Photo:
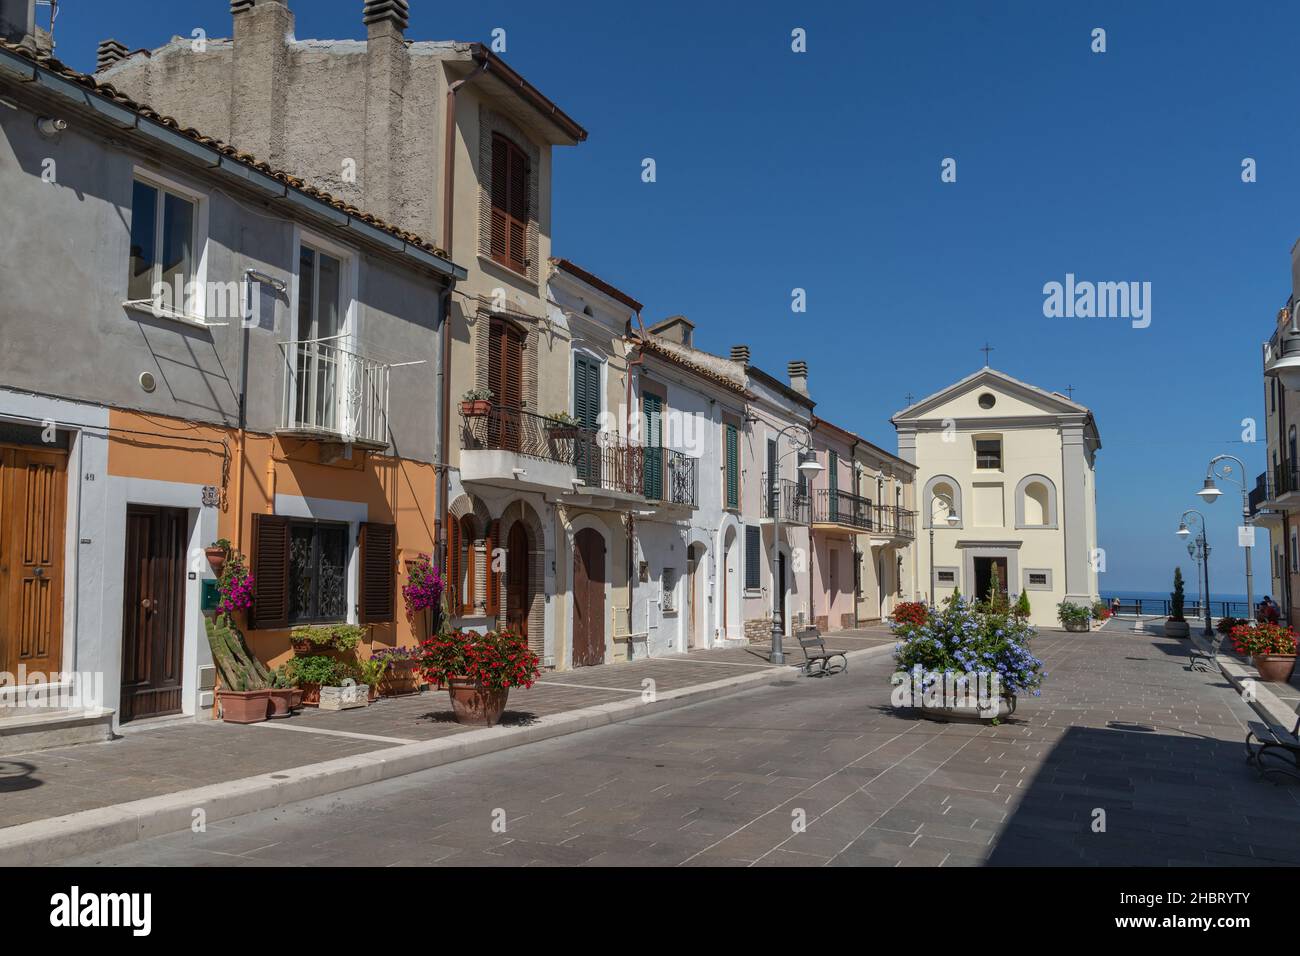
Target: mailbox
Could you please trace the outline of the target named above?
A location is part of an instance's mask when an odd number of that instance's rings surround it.
[[[201,610],[206,613],[216,611],[221,599],[218,580],[209,578],[202,580],[201,603]]]

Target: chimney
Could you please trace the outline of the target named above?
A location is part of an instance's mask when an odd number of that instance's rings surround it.
[[[748,345],[735,345],[731,347],[730,357],[731,361],[746,365],[750,364],[750,349]]]
[[[126,46],[117,40],[109,38],[100,42],[97,49],[96,72],[102,72],[127,56],[128,51]]]
[[[806,361],[796,360],[788,363],[787,369],[791,388],[804,395],[808,396],[808,369]]]
[[[23,46],[34,52],[37,48],[36,33],[35,0],[0,0],[0,38]]]
[[[288,41],[294,33],[294,16],[283,0],[232,0],[233,32],[232,87],[230,137],[235,147],[273,165],[285,166],[285,96],[284,79],[289,72]]]
[[[398,171],[401,162],[398,150],[402,140],[403,94],[409,72],[408,54],[404,34],[409,22],[409,6],[407,0],[367,0],[363,9],[363,21],[367,29],[364,149],[360,196],[355,199],[369,211],[383,219],[393,221],[397,203],[395,194],[401,181]]]

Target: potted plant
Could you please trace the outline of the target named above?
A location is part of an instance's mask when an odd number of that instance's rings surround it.
[[[495,395],[489,388],[475,388],[468,390],[463,394],[460,407],[462,415],[466,417],[480,417],[488,415],[491,409],[491,402]]]
[[[402,647],[372,649],[372,658],[379,658],[386,662],[387,667],[380,680],[378,689],[381,696],[390,697],[408,695],[419,691],[419,673],[417,669],[420,656],[419,647]]]
[[[1094,622],[1100,624],[1107,620],[1112,616],[1112,612],[1106,602],[1099,600],[1093,602],[1091,608],[1091,616]]]
[[[1173,591],[1171,595],[1171,612],[1164,626],[1164,633],[1168,636],[1182,638],[1188,637],[1190,633],[1190,628],[1184,617],[1184,611],[1185,601],[1183,580],[1180,567],[1175,567]]]
[[[1058,619],[1067,632],[1087,632],[1090,628],[1090,612],[1088,608],[1068,601],[1062,601],[1058,606]]]
[[[379,685],[387,671],[389,667],[389,662],[386,658],[373,655],[369,658],[357,661],[356,667],[360,681],[368,687],[369,700],[373,702],[379,695]]]
[[[254,594],[254,578],[247,567],[243,556],[232,550],[227,550],[218,582],[220,598],[217,608],[217,614],[232,622],[235,612],[246,610],[252,606]]]
[[[228,539],[220,538],[205,549],[205,555],[216,577],[221,579],[226,561],[231,550],[231,545]]]
[[[582,427],[582,422],[565,412],[561,411],[547,415],[545,427],[548,438],[551,442],[576,439]]]
[[[349,652],[355,649],[366,632],[365,626],[341,623],[337,624],[306,625],[293,628],[290,633],[291,646],[296,654],[305,655],[327,651]]]
[[[302,704],[309,706],[318,706],[320,701],[320,691],[322,686],[334,686],[340,681],[345,672],[339,661],[327,655],[315,654],[292,658],[286,665],[288,676],[302,691]]]
[[[1242,622],[1230,631],[1234,649],[1241,654],[1248,654],[1262,681],[1284,683],[1289,681],[1295,666],[1297,645],[1296,634],[1289,626],[1285,627],[1279,624]]]
[[[509,630],[483,633],[445,629],[422,644],[421,666],[427,680],[447,686],[454,714],[458,723],[494,726],[503,713],[511,686],[531,687],[539,674],[539,659],[528,647],[525,639]]]
[[[929,618],[929,609],[922,602],[900,602],[893,608],[892,621],[895,628],[895,633],[909,633],[912,629],[923,626]]]
[[[972,719],[996,722],[1014,712],[1018,695],[1029,691],[1036,697],[1045,675],[1041,663],[1028,649],[1035,630],[1025,622],[1010,615],[982,611],[955,595],[919,626],[895,622],[892,629],[901,639],[894,650],[899,672],[894,675],[894,704],[919,708],[921,716],[937,720]]]
[[[1013,609],[1013,613],[1016,618],[1023,621],[1029,619],[1031,612],[1030,602],[1026,591],[1022,590],[1019,595]]]
[[[270,703],[271,674],[267,667],[252,653],[229,612],[219,612],[205,619],[206,633],[219,680],[216,696],[222,720],[234,723],[254,723],[267,719]]]
[[[299,703],[301,698],[301,693],[294,685],[284,664],[270,672],[269,700],[270,706],[269,718],[274,719],[283,718],[291,716],[294,709]]]

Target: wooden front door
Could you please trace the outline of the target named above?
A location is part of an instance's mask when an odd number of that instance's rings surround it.
[[[596,529],[586,528],[575,534],[574,561],[574,614],[573,665],[577,667],[603,664],[605,651],[605,545],[602,537]]]
[[[0,670],[16,675],[20,668],[46,676],[62,668],[64,565],[67,455],[65,451],[30,448],[0,447]]]
[[[128,506],[124,566],[124,592],[121,721],[181,712],[183,631],[186,575],[185,557],[189,518],[183,509]]]
[[[508,627],[523,638],[528,638],[528,619],[531,603],[529,596],[529,550],[527,534],[522,521],[516,521],[511,527],[507,541],[507,601],[506,618]]]
[[[785,631],[786,617],[786,556],[782,551],[778,556],[778,579],[777,584],[778,590],[777,594],[778,604],[778,622],[782,630]]]
[[[688,636],[688,647],[698,647],[699,631],[696,616],[697,615],[696,592],[698,559],[692,556],[688,561],[687,578]]]

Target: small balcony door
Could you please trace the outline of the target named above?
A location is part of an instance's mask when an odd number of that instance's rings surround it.
[[[642,406],[645,454],[644,467],[644,494],[647,499],[654,501],[664,500],[664,462],[662,424],[663,402],[660,396],[652,393],[642,393]]]
[[[574,443],[576,475],[588,485],[600,486],[600,454],[594,439],[600,428],[599,419],[602,407],[600,385],[601,376],[600,363],[586,355],[574,353],[573,398],[574,417],[586,434],[579,436]]]
[[[300,248],[297,327],[298,352],[296,361],[295,420],[299,427],[329,432],[343,432],[342,387],[346,372],[341,366],[345,354],[339,349],[343,322],[342,283],[342,265],[339,259],[303,244]]]

